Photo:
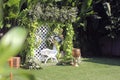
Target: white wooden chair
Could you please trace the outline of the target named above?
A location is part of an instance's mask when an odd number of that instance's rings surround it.
[[[52,50],[47,48],[48,49],[46,49],[41,50],[40,54],[41,52],[41,58],[43,62],[44,60],[45,65],[46,63],[50,58],[52,61],[52,62],[54,61],[58,62],[56,55],[57,55],[57,50]]]

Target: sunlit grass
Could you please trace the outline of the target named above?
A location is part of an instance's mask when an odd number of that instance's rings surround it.
[[[120,59],[116,59],[102,58],[82,58],[82,61],[80,65],[78,66],[80,67],[66,66],[60,66],[54,65],[50,66],[52,65],[48,66],[48,65],[46,66],[44,65],[43,69],[37,70],[28,70],[28,72],[33,73],[35,75],[36,79],[37,80],[120,80]],[[20,76],[17,75],[15,80],[20,80]]]

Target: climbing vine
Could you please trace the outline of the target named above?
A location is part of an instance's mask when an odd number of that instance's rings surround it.
[[[65,60],[70,59],[72,58],[72,54],[73,44],[73,40],[74,32],[73,27],[71,23],[66,23],[66,34],[65,39],[63,45],[63,50],[64,50],[66,55],[65,56],[64,60],[65,58]]]
[[[18,19],[18,23],[20,24],[17,24],[21,26],[26,29],[27,29],[28,33],[27,38],[25,42],[24,48],[19,55],[22,57],[22,62],[24,63],[27,59],[25,58],[28,58],[32,56],[33,56],[35,47],[36,47],[35,40],[36,42],[35,38],[36,39],[35,33],[38,26],[38,22],[36,17],[33,15],[32,10],[33,8],[34,10],[34,6],[30,4],[34,4],[35,6],[36,2],[37,1],[29,1],[26,3],[30,5],[26,6],[28,7],[24,9],[20,12],[22,13],[19,13],[19,15],[17,19]]]
[[[22,58],[23,63],[24,63],[26,58],[33,55],[34,54],[35,44],[35,37],[36,39],[35,34],[36,30],[38,26],[38,23],[36,19],[31,18],[32,15],[28,14],[30,15],[26,15],[30,12],[28,11],[30,10],[26,9],[24,10],[23,10],[18,18],[19,20],[19,25],[25,28],[25,30],[26,28],[28,32],[27,39],[26,39],[23,51],[22,50],[20,54],[19,54]]]

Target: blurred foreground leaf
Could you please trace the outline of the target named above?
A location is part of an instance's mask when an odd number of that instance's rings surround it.
[[[21,48],[23,45],[27,35],[27,31],[24,29],[20,27],[15,27],[13,28],[4,35],[0,42],[0,80],[9,80],[10,78],[10,73],[11,71],[14,76],[17,75],[21,76],[21,79],[20,80],[22,79],[25,80],[23,79],[27,80],[25,79],[30,80],[35,80],[35,78],[33,74],[28,71],[20,69],[16,69],[12,68],[10,70],[10,66],[9,68],[7,61],[8,63],[8,59],[18,53],[21,49]]]
[[[13,56],[19,52],[22,46],[23,45],[27,35],[27,31],[24,29],[20,27],[15,27],[13,28],[6,33],[3,37],[0,42],[0,66],[1,68],[4,64],[5,65],[9,58]]]

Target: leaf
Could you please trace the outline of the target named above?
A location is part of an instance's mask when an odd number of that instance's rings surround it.
[[[87,0],[83,1],[83,2],[81,10],[81,13],[82,15],[85,14],[86,10],[88,10],[91,5],[93,0]]]
[[[63,0],[54,0],[56,2],[61,1]]]
[[[19,6],[19,10],[21,10],[23,5],[26,1],[27,0],[20,0]]]
[[[85,27],[85,24],[84,23],[80,23],[80,26]]]
[[[18,17],[18,14],[20,10],[20,5],[19,7],[20,3],[20,0],[10,0],[6,1],[3,5],[4,5],[3,10],[4,8],[4,15],[5,19],[6,17],[10,18],[14,18]]]
[[[13,56],[19,52],[24,42],[27,35],[27,34],[26,30],[20,27],[15,27],[13,28],[8,32],[4,35],[0,42],[0,65],[4,65],[8,59],[12,56]]]
[[[2,6],[3,2],[4,1],[0,0],[0,23],[4,22],[3,21],[3,6],[2,8],[3,4]],[[1,25],[0,24],[0,26],[1,26]]]
[[[1,20],[0,22],[0,29],[4,28],[3,27],[3,24]]]

